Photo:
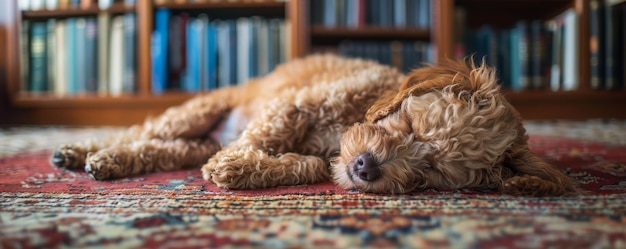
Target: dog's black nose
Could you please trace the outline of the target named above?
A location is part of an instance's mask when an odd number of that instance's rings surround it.
[[[378,165],[378,164],[370,153],[364,153],[360,155],[355,161],[354,168],[354,172],[361,180],[368,181],[372,181],[376,180],[381,177],[382,173]]]
[[[55,166],[60,167],[64,164],[65,160],[65,159],[62,154],[61,151],[57,150],[58,151],[55,151],[52,158],[51,157],[51,161]]]

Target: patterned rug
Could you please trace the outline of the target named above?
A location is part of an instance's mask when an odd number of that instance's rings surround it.
[[[198,170],[160,173],[108,182],[91,181],[85,173],[55,169],[49,165],[48,158],[54,145],[87,137],[102,137],[120,128],[26,127],[0,128],[0,244],[0,248],[80,248],[101,247],[124,248],[215,248],[219,247],[300,248],[431,248],[626,248],[626,122],[587,121],[583,122],[530,122],[526,125],[531,135],[530,148],[576,180],[585,193],[579,196],[563,198],[535,198],[513,197],[489,192],[463,191],[437,191],[431,190],[404,195],[374,195],[342,190],[329,183],[251,191],[226,191],[204,182]]]

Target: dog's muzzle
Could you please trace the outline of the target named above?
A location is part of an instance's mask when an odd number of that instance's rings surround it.
[[[354,175],[358,176],[360,180],[367,181],[374,181],[378,179],[382,176],[382,173],[377,162],[370,153],[366,152],[358,156],[354,163],[353,170]]]

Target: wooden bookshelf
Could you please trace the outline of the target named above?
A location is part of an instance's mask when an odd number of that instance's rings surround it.
[[[168,107],[179,104],[193,96],[187,93],[169,92],[162,95],[153,95],[150,87],[151,77],[151,33],[154,28],[154,13],[157,8],[167,8],[176,11],[199,11],[223,17],[235,17],[252,13],[264,13],[268,15],[284,17],[291,24],[291,52],[292,58],[301,57],[318,50],[319,46],[336,46],[342,40],[357,39],[391,40],[398,39],[428,41],[436,46],[436,59],[453,57],[455,53],[454,15],[456,7],[464,7],[468,13],[468,25],[477,26],[486,23],[504,26],[524,18],[548,19],[555,16],[570,7],[574,7],[580,19],[579,42],[580,55],[579,76],[581,80],[578,90],[565,92],[555,92],[547,90],[537,90],[517,92],[510,91],[506,92],[507,97],[526,119],[578,119],[601,118],[626,118],[626,91],[591,90],[589,79],[590,75],[589,32],[589,0],[433,0],[431,29],[409,28],[385,28],[368,26],[356,28],[330,28],[311,24],[310,19],[310,0],[268,1],[225,1],[178,4],[174,3],[156,4],[151,0],[137,0],[136,6],[114,5],[109,10],[89,9],[65,9],[45,11],[18,11],[17,0],[0,1],[0,9],[8,10],[4,18],[0,18],[1,51],[5,51],[0,58],[0,94],[4,94],[0,103],[1,124],[55,124],[78,125],[127,125],[139,123],[150,115],[157,115]],[[102,11],[107,11],[114,14],[133,12],[137,13],[137,40],[138,44],[137,59],[137,79],[138,91],[135,95],[111,96],[85,95],[73,97],[56,97],[52,95],[26,94],[20,91],[19,45],[20,24],[23,19],[35,20],[84,16],[95,16]]]

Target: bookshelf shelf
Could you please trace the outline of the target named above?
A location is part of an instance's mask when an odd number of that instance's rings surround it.
[[[34,95],[26,94],[18,96],[14,101],[16,107],[31,108],[72,108],[79,105],[85,108],[96,108],[125,107],[132,106],[132,108],[137,108],[149,106],[160,105],[168,106],[182,102],[191,98],[194,94],[173,92],[160,95],[132,95],[110,96],[86,95],[61,97],[49,95]]]
[[[135,11],[135,6],[131,5],[127,5],[122,3],[116,3],[107,9],[101,10],[96,6],[88,8],[78,8],[78,7],[62,9],[50,10],[22,11],[21,13],[23,19],[37,19],[60,18],[65,18],[87,16],[92,16],[96,15],[101,12],[107,12],[113,14],[120,14],[127,13]]]
[[[393,25],[379,26],[372,24],[370,19],[360,19],[358,28],[337,27],[329,28],[313,21],[318,15],[313,16],[311,11],[312,3],[328,2],[315,0],[294,0],[284,1],[264,0],[178,1],[137,0],[135,6],[128,6],[118,0],[109,9],[101,10],[94,6],[88,9],[74,8],[54,10],[18,11],[19,0],[2,0],[0,4],[0,9],[7,9],[8,16],[0,20],[0,40],[0,85],[0,124],[56,124],[79,125],[129,125],[142,122],[147,116],[158,115],[168,107],[182,103],[194,95],[183,92],[167,92],[162,95],[152,95],[152,82],[151,37],[156,28],[156,14],[161,7],[176,13],[187,12],[194,16],[203,13],[215,19],[235,19],[242,16],[259,15],[263,17],[287,19],[291,26],[291,31],[286,39],[290,41],[290,59],[296,58],[320,51],[338,51],[344,40],[385,42],[395,40],[411,42],[428,43],[434,47],[434,61],[457,56],[458,39],[455,35],[457,24],[455,20],[458,9],[465,9],[467,28],[477,28],[484,24],[491,24],[497,29],[507,28],[519,20],[548,20],[554,18],[567,9],[574,9],[580,21],[578,47],[580,64],[578,68],[579,88],[574,91],[551,91],[544,87],[545,90],[506,91],[506,96],[525,119],[561,119],[626,118],[626,93],[623,86],[618,90],[592,90],[590,86],[591,71],[589,46],[590,28],[590,2],[596,0],[433,0],[430,8],[431,22],[428,29],[414,24],[398,28]],[[136,70],[137,94],[117,96],[86,95],[63,97],[44,95],[25,94],[21,88],[20,51],[21,24],[23,20],[41,21],[52,18],[66,18],[90,16],[94,17],[102,13],[117,14],[136,13],[137,18],[136,33],[137,37]]]
[[[322,38],[334,38],[332,37],[347,39],[354,38],[372,39],[370,38],[383,39],[403,39],[426,40],[430,40],[430,31],[428,30],[416,28],[397,28],[375,27],[371,27],[349,28],[343,27],[329,28],[322,26],[313,26],[311,29],[311,36]]]
[[[51,10],[24,11],[22,12],[22,16],[24,19],[28,19],[61,18],[75,17],[86,16],[91,16],[96,15],[101,11],[97,7],[93,7],[88,9],[74,8]]]
[[[154,8],[165,8],[174,10],[191,9],[235,9],[258,8],[284,8],[286,4],[284,1],[262,1],[240,2],[228,2],[222,1],[220,2],[198,2],[176,3],[158,3],[154,4]]]

